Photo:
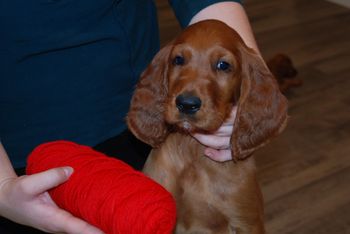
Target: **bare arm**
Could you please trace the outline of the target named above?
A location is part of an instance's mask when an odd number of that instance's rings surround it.
[[[209,6],[205,8],[199,12],[194,16],[190,22],[190,24],[203,20],[208,19],[216,19],[224,22],[237,31],[248,46],[258,51],[258,47],[253,34],[249,20],[245,11],[242,5],[238,3],[234,2],[220,2],[222,3],[217,3]]]

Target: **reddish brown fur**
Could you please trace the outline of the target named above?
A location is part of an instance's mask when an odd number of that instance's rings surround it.
[[[280,92],[275,80],[259,56],[245,45],[239,35],[225,24],[215,20],[206,20],[188,27],[182,34],[160,51],[142,75],[133,97],[127,118],[128,126],[138,138],[154,147],[145,165],[144,172],[161,184],[173,194],[177,202],[178,218],[176,233],[264,233],[262,198],[255,174],[254,159],[250,155],[258,148],[264,145],[284,128],[287,117],[287,103],[285,98]],[[197,132],[211,133],[218,129],[229,115],[234,104],[238,106],[237,115],[231,140],[231,147],[234,160],[222,163],[211,160],[203,155],[204,147],[188,134]],[[176,96],[186,93],[198,97],[202,103],[199,111],[190,115],[180,113],[175,103]],[[232,64],[228,71],[217,70],[216,65],[220,59]],[[177,55],[183,56],[186,62],[181,66],[172,64]]]

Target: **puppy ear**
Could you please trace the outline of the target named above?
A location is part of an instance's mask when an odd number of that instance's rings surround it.
[[[252,49],[243,46],[240,48],[242,69],[242,81],[240,91],[240,95],[233,134],[231,138],[232,154],[235,159],[242,159],[252,154],[258,148],[264,145],[273,137],[280,133],[286,125],[287,115],[287,100],[280,92],[276,81],[263,61]]]
[[[172,46],[169,44],[160,50],[142,74],[140,79],[136,86],[131,102],[130,108],[126,118],[128,127],[137,138],[153,147],[157,147],[161,143],[162,143],[168,134],[167,124],[165,123],[164,116],[164,103],[167,96],[168,84],[166,76],[167,70],[168,59]]]

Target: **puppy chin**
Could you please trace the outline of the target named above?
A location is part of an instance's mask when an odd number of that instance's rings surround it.
[[[182,132],[188,134],[200,133],[203,134],[210,134],[214,132],[217,128],[213,129],[210,129],[199,126],[197,123],[189,121],[190,120],[182,120],[178,122],[175,125],[177,129],[177,131]]]
[[[186,132],[192,132],[194,129],[191,123],[187,121],[181,121],[178,125],[179,128]]]

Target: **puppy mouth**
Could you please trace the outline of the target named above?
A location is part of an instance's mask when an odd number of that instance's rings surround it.
[[[206,132],[200,126],[200,122],[196,115],[184,115],[178,112],[177,112],[175,116],[171,116],[172,118],[167,120],[168,124],[172,125],[175,130],[181,132],[188,134],[189,133],[202,132]]]
[[[207,121],[203,121],[195,115],[193,116],[186,116],[179,114],[175,121],[173,125],[174,125],[177,130],[186,133],[191,133],[191,134],[195,133],[199,133],[208,134],[213,132],[218,128],[215,126],[208,126],[208,123],[204,123]]]
[[[172,125],[177,131],[179,131],[187,133],[196,131],[197,127],[198,129],[196,122],[199,120],[194,116],[196,115],[189,115],[191,116],[185,115],[177,111],[173,111],[171,116],[168,115],[169,118],[167,120],[168,124]]]
[[[177,124],[178,127],[186,132],[193,132],[195,128],[193,126],[189,121],[185,120]]]

